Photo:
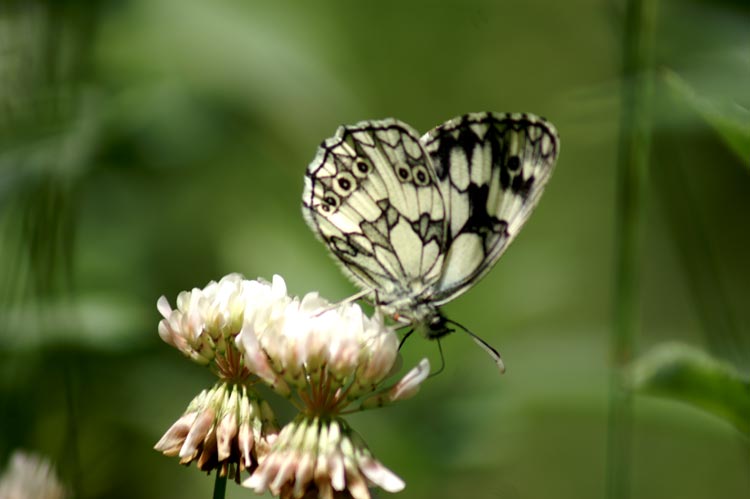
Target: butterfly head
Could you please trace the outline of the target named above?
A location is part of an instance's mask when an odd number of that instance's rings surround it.
[[[505,370],[505,366],[499,353],[494,347],[459,323],[446,318],[439,309],[430,303],[422,303],[414,306],[408,316],[395,311],[392,315],[395,320],[412,327],[412,331],[417,331],[423,335],[426,339],[438,339],[457,330],[449,325],[450,324],[457,326],[471,337],[477,345],[484,349],[495,362],[502,374]],[[411,330],[404,338],[408,337],[411,333]]]
[[[417,318],[413,318],[410,322],[410,325],[418,332],[428,339],[438,339],[456,330],[448,326],[448,320],[441,314],[439,310],[432,308],[429,313]]]
[[[450,327],[449,328],[447,320],[438,310],[435,315],[430,318],[429,322],[424,323],[422,331],[426,338],[431,339],[437,339],[450,333],[456,330]]]

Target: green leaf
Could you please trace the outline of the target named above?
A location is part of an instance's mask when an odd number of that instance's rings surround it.
[[[631,388],[640,393],[669,398],[687,403],[725,419],[746,435],[750,437],[750,380],[728,363],[721,361],[698,349],[680,343],[666,343],[653,348],[634,362],[629,373]]]
[[[750,168],[750,110],[735,102],[729,102],[716,98],[711,98],[698,94],[687,82],[672,71],[666,70],[662,74],[662,78],[673,95],[691,108],[716,131],[725,143],[740,159],[746,167]]]

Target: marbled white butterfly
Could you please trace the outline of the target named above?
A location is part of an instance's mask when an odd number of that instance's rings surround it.
[[[464,292],[488,272],[520,230],[538,201],[551,174],[559,151],[559,140],[554,126],[542,118],[529,114],[474,113],[455,118],[433,129],[420,138],[412,127],[395,119],[365,121],[338,129],[335,136],[323,142],[306,172],[303,199],[303,211],[306,221],[342,265],[345,272],[363,291],[357,297],[367,296],[387,314],[433,340],[453,331],[439,307]],[[495,359],[502,370],[499,354],[489,345],[470,333]]]

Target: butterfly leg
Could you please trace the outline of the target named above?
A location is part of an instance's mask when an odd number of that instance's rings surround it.
[[[404,336],[401,340],[399,344],[398,348],[399,352],[408,337],[414,332],[414,329],[410,329]]]
[[[371,290],[367,289],[366,289],[352,295],[343,300],[336,305],[340,305],[350,303],[358,300],[365,297],[365,296],[371,292]]]
[[[332,304],[328,307],[322,310],[315,315],[316,317],[332,310],[334,310],[342,305],[354,302],[364,297],[371,292],[369,290],[363,290],[342,300],[336,303]]]
[[[432,377],[440,373],[444,370],[445,366],[445,361],[442,346],[439,338],[436,339],[438,349],[440,354],[441,364],[440,368],[436,371],[430,374],[429,377]],[[398,349],[400,350],[408,337],[414,333],[414,329],[410,329],[404,336],[400,341]]]
[[[441,364],[439,369],[428,376],[430,378],[439,374],[444,370],[445,366],[445,361],[441,342],[439,338],[436,339],[436,340],[438,347],[439,352],[440,354]]]

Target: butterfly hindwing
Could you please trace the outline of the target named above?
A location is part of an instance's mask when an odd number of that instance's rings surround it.
[[[488,272],[520,230],[538,201],[551,174],[559,151],[559,141],[555,127],[543,119],[530,114],[475,113],[455,118],[435,128],[423,136],[421,140],[432,161],[443,195],[448,219],[447,250],[440,280],[436,285],[433,298],[436,305],[447,302],[462,293]]]
[[[354,126],[340,127],[335,136],[322,144],[307,171],[303,196],[303,211],[306,221],[327,246],[353,281],[364,289],[377,290],[379,300],[392,301],[432,286],[440,279],[448,230],[445,206],[431,162],[414,130],[396,119],[362,122]]]

